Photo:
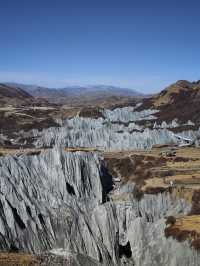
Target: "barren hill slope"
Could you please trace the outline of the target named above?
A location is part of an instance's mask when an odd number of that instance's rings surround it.
[[[10,86],[15,88],[18,87],[23,89],[36,98],[40,98],[47,99],[51,103],[55,103],[73,105],[100,105],[114,101],[115,103],[119,103],[123,100],[127,102],[134,98],[140,98],[144,96],[144,95],[134,90],[130,89],[113,86],[100,85],[88,86],[70,86],[63,88],[48,88],[37,86],[20,84],[10,83],[6,83]]]
[[[5,106],[9,106],[7,105],[14,106],[30,106],[35,105],[48,104],[48,102],[46,99],[36,98],[28,92],[22,88],[15,86],[17,87],[7,85],[7,84],[0,83],[0,107]]]
[[[18,105],[30,103],[34,98],[30,94],[23,90],[19,88],[12,88],[4,84],[0,84],[0,105]]]
[[[162,121],[170,121],[176,118],[181,122],[187,122],[189,119],[196,123],[200,124],[200,118],[199,114],[200,110],[200,81],[195,82],[191,82],[183,80],[180,80],[165,89],[158,94],[148,99],[144,99],[142,104],[138,109],[142,110],[146,108],[160,109],[158,116]]]

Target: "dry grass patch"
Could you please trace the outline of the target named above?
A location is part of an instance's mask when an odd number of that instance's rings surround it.
[[[1,253],[0,254],[0,265],[3,266],[34,266],[39,265],[35,256],[27,254],[9,253],[3,252]]]
[[[133,151],[111,152],[104,153],[105,160],[109,171],[114,177],[119,177],[124,182],[131,181],[135,183],[141,188],[143,192],[150,193],[156,193],[159,191],[164,191],[170,187],[170,182],[173,181],[174,186],[173,190],[177,196],[183,197],[192,202],[192,196],[194,191],[200,189],[200,149],[187,147],[183,148],[176,148],[176,157],[171,158],[162,156],[163,146],[148,151]],[[185,188],[184,193],[180,192]]]
[[[173,219],[173,223],[169,223],[170,225],[165,230],[165,236],[168,237],[172,237],[176,239],[176,240],[180,242],[188,240],[193,248],[197,249],[198,251],[200,248],[200,215],[190,215],[192,216],[187,216],[179,218],[175,218],[175,223]]]
[[[76,152],[80,151],[85,152],[100,152],[101,150],[96,148],[90,147],[66,147],[64,150],[67,152]]]

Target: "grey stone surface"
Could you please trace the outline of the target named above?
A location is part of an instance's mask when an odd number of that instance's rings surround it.
[[[185,214],[189,212],[191,206],[183,200],[174,198],[167,192],[155,195],[146,195],[139,201],[133,197],[134,183],[122,184],[118,190],[112,190],[111,201],[106,201],[108,192],[112,189],[112,177],[107,174],[102,156],[98,153],[90,152],[65,152],[62,146],[79,146],[102,147],[106,150],[125,150],[137,148],[143,149],[148,148],[155,144],[164,144],[170,142],[177,143],[173,133],[167,129],[169,125],[165,124],[153,130],[138,125],[134,122],[145,117],[148,121],[153,113],[146,111],[142,113],[133,114],[134,110],[127,108],[123,110],[106,111],[107,119],[74,118],[66,121],[61,128],[50,128],[40,132],[36,130],[26,133],[38,137],[35,146],[54,145],[53,150],[45,150],[38,155],[5,156],[0,158],[0,250],[6,250],[16,248],[23,251],[41,254],[45,253],[46,265],[64,265],[68,260],[69,265],[95,265],[108,265],[165,266],[200,266],[200,255],[190,247],[188,242],[180,243],[171,238],[166,239],[164,234],[165,222],[165,217],[171,215]],[[179,133],[184,136],[195,137],[199,135],[200,131],[187,131]],[[114,124],[110,121],[127,121],[131,119],[132,122],[126,125],[120,123]],[[142,132],[130,133],[134,128]],[[174,121],[170,126],[177,126]],[[118,196],[116,201],[113,196]]]
[[[64,252],[68,252],[82,256],[89,256],[94,264],[97,262],[106,265],[160,265],[194,265],[198,265],[199,255],[185,243],[179,243],[175,240],[164,238],[164,216],[188,212],[190,208],[185,201],[172,198],[170,194],[166,193],[155,195],[147,195],[139,202],[131,196],[128,201],[122,200],[103,202],[103,192],[106,188],[103,180],[105,177],[102,171],[102,158],[94,153],[74,152],[65,152],[59,149],[52,149],[39,155],[14,157],[9,156],[0,158],[0,248],[6,250],[13,246],[25,251],[41,253],[51,249],[53,254],[57,253],[64,256]],[[131,186],[127,183],[127,190],[124,186],[120,192],[132,194]],[[85,262],[81,265],[89,265]]]
[[[175,118],[171,123],[162,122],[160,126],[155,123],[153,129],[146,128],[142,125],[138,125],[136,121],[141,120],[147,121],[157,117],[150,117],[158,111],[154,110],[146,110],[139,112],[135,112],[133,106],[120,109],[116,109],[113,111],[105,110],[106,115],[106,119],[100,118],[96,119],[77,117],[66,120],[61,128],[52,128],[46,129],[41,132],[35,130],[31,133],[38,139],[34,142],[37,147],[48,146],[54,145],[59,146],[66,146],[70,147],[73,146],[95,147],[107,150],[119,150],[142,149],[150,149],[153,145],[160,144],[169,144],[173,143],[177,145],[178,141],[174,134],[170,129],[180,126]],[[181,132],[177,134],[194,139],[200,137],[200,130],[193,131],[191,130]],[[129,121],[128,125],[123,123]]]

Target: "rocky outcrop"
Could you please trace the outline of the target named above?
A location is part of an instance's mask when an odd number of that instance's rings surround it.
[[[1,158],[0,163],[0,207],[1,211],[0,216],[0,247],[4,250],[16,248],[22,250],[34,252],[41,252],[55,247],[59,247],[74,251],[75,253],[89,254],[93,257],[110,265],[111,258],[108,255],[108,251],[102,242],[95,238],[91,231],[89,224],[89,220],[90,214],[95,207],[102,203],[105,186],[101,174],[101,160],[96,154],[79,152],[75,153],[68,153],[55,149],[43,152],[39,155],[14,157],[9,156]]]
[[[117,121],[126,122],[143,120],[147,120],[156,119],[156,116],[153,115],[159,111],[155,110],[151,110],[149,109],[141,111],[140,112],[134,111],[137,106],[135,107],[131,107],[117,108],[113,110],[110,110],[106,109],[103,113],[106,118],[111,121]]]
[[[154,145],[158,144],[162,144],[179,143],[175,137],[173,132],[167,129],[152,129],[146,128],[142,131],[138,130],[133,124],[133,128],[122,126],[124,125],[112,124],[101,119],[77,118],[73,118],[73,119],[66,121],[64,126],[60,128],[50,128],[41,132],[35,132],[35,137],[38,137],[34,144],[38,147],[47,146],[57,145],[55,146],[82,147],[97,147],[101,148],[105,150],[119,150],[142,149],[150,149]],[[200,131],[194,131],[190,130],[179,133],[183,136],[195,138],[200,135]]]
[[[105,202],[106,197],[112,185],[112,177],[108,175],[101,157],[95,153],[85,152],[66,152],[58,149],[44,151],[38,155],[27,155],[16,157],[7,156],[0,159],[0,244],[1,250],[16,249],[38,253],[53,249],[53,253],[64,255],[66,251],[71,254],[80,254],[80,256],[90,256],[92,265],[125,265],[174,265],[174,261],[183,262],[182,254],[188,254],[187,260],[196,263],[199,258],[189,246],[164,237],[164,216],[188,212],[191,207],[183,200],[174,198],[168,192],[155,195],[146,195],[139,201],[133,197],[134,185],[128,184],[122,186],[120,190],[112,192],[118,195],[117,199]],[[123,199],[123,194],[130,195],[128,200]],[[174,248],[178,248],[178,252],[174,253]]]
[[[120,183],[115,191],[113,185],[114,179],[106,167],[102,155],[98,152],[88,152],[78,151],[68,152],[62,147],[94,147],[112,150],[147,149],[156,144],[177,143],[175,136],[167,127],[175,127],[179,125],[174,122],[170,124],[161,124],[160,128],[150,129],[136,122],[142,119],[153,119],[151,111],[136,112],[128,107],[121,110],[105,111],[104,118],[97,119],[77,117],[63,121],[61,127],[46,129],[42,131],[34,130],[26,133],[26,137],[32,137],[36,147],[52,146],[52,149],[43,149],[38,153],[29,153],[16,156],[0,156],[0,250],[20,250],[39,254],[48,251],[47,260],[66,262],[69,257],[73,265],[121,265],[152,266],[199,265],[200,255],[190,247],[187,242],[179,243],[174,239],[165,237],[165,217],[188,213],[192,206],[183,199],[177,198],[168,192],[153,194],[144,194],[137,198],[134,193],[135,183]],[[200,131],[190,131],[181,132],[180,135],[195,138],[200,135]],[[57,256],[63,257],[60,261]]]
[[[134,111],[134,107],[126,107],[112,110],[104,110],[103,114],[104,118],[93,119],[91,118],[74,117],[74,118],[65,120],[60,128],[53,127],[40,131],[34,130],[28,133],[30,138],[35,138],[34,146],[41,147],[45,146],[78,147],[94,147],[106,150],[120,150],[143,149],[149,149],[158,144],[178,144],[178,140],[174,135],[174,129],[176,134],[177,134],[194,139],[200,138],[200,130],[190,121],[189,123],[181,125],[175,120],[168,124],[164,121],[160,125],[155,122],[156,118],[153,114],[157,112],[156,110],[145,110],[138,112]],[[150,122],[150,126],[148,128],[145,124]]]

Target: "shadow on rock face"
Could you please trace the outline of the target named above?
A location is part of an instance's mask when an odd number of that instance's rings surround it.
[[[130,243],[129,240],[125,246],[119,245],[119,256],[121,259],[124,255],[126,258],[131,258],[132,254]]]
[[[108,170],[105,166],[106,165],[102,164],[101,169],[101,178],[102,190],[103,196],[102,194],[103,203],[107,201],[108,201],[108,196],[107,198],[108,193],[113,189],[114,182],[113,184],[113,178],[111,174],[110,174]]]

